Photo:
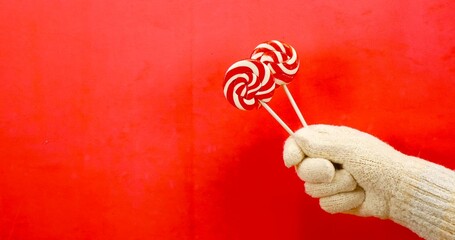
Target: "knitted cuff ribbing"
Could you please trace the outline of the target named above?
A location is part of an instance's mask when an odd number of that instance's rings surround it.
[[[412,165],[409,165],[409,174],[403,175],[398,188],[400,190],[393,194],[390,203],[390,218],[394,221],[410,229],[425,239],[455,239],[455,172],[451,170],[435,164],[412,157]]]

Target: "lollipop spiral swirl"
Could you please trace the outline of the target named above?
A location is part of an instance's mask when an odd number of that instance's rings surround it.
[[[230,103],[239,109],[244,110],[250,110],[259,108],[262,102],[269,102],[274,94],[275,86],[275,82],[270,69],[263,63],[257,60],[248,59],[239,61],[230,66],[225,75],[224,82],[224,95],[229,102]]]
[[[251,55],[251,59],[259,60],[267,65],[271,70],[277,84],[282,85],[290,83],[299,69],[300,62],[295,49],[291,46],[285,43],[276,40],[272,40],[260,44],[256,47]]]

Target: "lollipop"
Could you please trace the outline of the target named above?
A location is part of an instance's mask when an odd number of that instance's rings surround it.
[[[275,78],[277,84],[282,85],[290,83],[293,79],[299,68],[299,60],[295,49],[291,46],[285,43],[276,40],[272,40],[264,43],[259,44],[254,50],[251,56],[252,59],[259,60],[267,65],[271,70]]]
[[[252,110],[260,107],[260,101],[265,102],[269,102],[274,94],[275,86],[274,80],[268,67],[259,61],[253,60],[242,60],[233,64],[227,71],[225,75],[224,94],[229,102],[236,107],[242,110]]]
[[[261,61],[269,67],[275,79],[276,84],[282,86],[295,111],[303,125],[307,126],[306,122],[303,117],[290,92],[286,85],[292,81],[299,68],[300,63],[295,49],[291,46],[285,43],[276,40],[272,40],[264,43],[259,44],[254,50],[251,56],[252,59]]]
[[[280,124],[290,135],[293,135],[292,131],[267,104],[271,99],[274,93],[275,87],[275,82],[270,70],[265,64],[257,60],[250,60],[242,60],[235,63],[229,67],[225,75],[224,89],[224,95],[230,104],[242,110],[250,110],[259,108],[262,105]]]

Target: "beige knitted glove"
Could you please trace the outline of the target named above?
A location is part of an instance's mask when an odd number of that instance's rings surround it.
[[[285,166],[296,166],[297,175],[305,182],[305,190],[311,197],[320,198],[320,207],[330,213],[348,213],[360,216],[373,216],[385,219],[390,219],[410,229],[422,237],[428,239],[455,239],[455,172],[442,166],[414,157],[403,154],[373,136],[351,128],[325,125],[313,125],[299,130],[285,142],[284,151]]]

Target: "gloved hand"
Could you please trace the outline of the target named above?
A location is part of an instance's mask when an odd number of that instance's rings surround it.
[[[325,125],[313,125],[299,130],[285,141],[283,157],[287,167],[295,166],[297,174],[305,183],[305,190],[311,197],[320,198],[320,207],[330,213],[347,213],[362,216],[373,216],[385,219],[390,219],[412,230],[422,237],[429,239],[455,239],[455,172],[442,166],[414,157],[408,156],[398,151],[375,137],[363,132],[350,128]]]

